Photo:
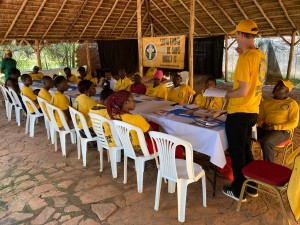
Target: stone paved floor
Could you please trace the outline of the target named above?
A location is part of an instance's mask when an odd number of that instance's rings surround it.
[[[128,183],[123,185],[123,163],[118,163],[118,178],[112,179],[110,165],[105,154],[104,159],[104,171],[99,173],[99,156],[96,148],[89,148],[86,169],[82,165],[82,161],[77,159],[76,146],[71,144],[68,137],[67,142],[67,158],[63,157],[60,151],[54,152],[54,146],[47,140],[43,120],[36,126],[35,137],[31,138],[24,134],[25,128],[25,122],[24,117],[21,123],[21,128],[17,126],[14,116],[12,121],[8,122],[6,118],[3,104],[0,104],[0,221],[0,225],[21,224],[41,224],[54,225],[58,224],[75,225],[92,225],[100,224],[104,225],[133,224],[180,224],[177,220],[177,194],[167,194],[167,186],[163,183],[159,211],[153,210],[156,181],[156,168],[154,162],[146,163],[144,178],[144,191],[141,195],[137,191],[135,173],[133,167],[133,162],[129,160],[128,173]],[[258,198],[248,198],[248,202],[243,204],[240,212],[235,211],[237,202],[223,195],[220,190],[223,185],[227,183],[223,178],[218,177],[216,197],[212,198],[212,186],[207,182],[207,208],[202,207],[202,190],[200,182],[189,185],[187,197],[186,214],[186,224],[229,225],[241,224],[245,225],[274,224],[283,224],[284,220],[277,201],[269,195],[260,194]],[[288,207],[286,195],[284,193],[284,199],[291,224],[296,224]],[[201,164],[208,164],[201,159],[204,158],[196,156],[196,160]],[[208,171],[207,176],[212,178],[212,174]]]

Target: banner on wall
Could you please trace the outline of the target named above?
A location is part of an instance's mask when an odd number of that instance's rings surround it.
[[[149,37],[143,38],[143,66],[146,67],[171,68],[172,69],[184,69],[185,43],[185,35],[181,35],[179,36],[175,36],[153,37]]]

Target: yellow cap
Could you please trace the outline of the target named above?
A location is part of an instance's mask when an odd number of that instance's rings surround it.
[[[280,80],[283,82],[284,86],[286,86],[288,88],[289,92],[292,91],[293,87],[293,85],[291,81],[287,79],[285,80]]]
[[[252,34],[257,34],[259,29],[258,28],[257,24],[252,20],[247,19],[249,20],[244,20],[240,22],[232,32],[230,32],[230,34],[234,34],[239,31],[240,32],[242,32]]]
[[[12,54],[12,51],[8,49],[9,50],[5,50],[5,54]]]

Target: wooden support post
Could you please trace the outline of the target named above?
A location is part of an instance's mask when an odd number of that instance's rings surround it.
[[[228,80],[228,35],[225,35],[225,82],[229,81]]]
[[[86,49],[87,63],[87,73],[91,74],[91,64],[90,55],[89,40],[86,40]]]
[[[153,23],[150,24],[150,29],[151,37],[155,36],[154,35],[154,30]]]
[[[193,83],[194,79],[194,67],[193,63],[194,63],[193,59],[194,43],[194,31],[195,13],[195,0],[191,0],[190,7],[190,18],[189,35],[189,61],[189,84],[192,89],[194,85]]]
[[[296,30],[293,30],[292,35],[292,37],[290,45],[290,51],[288,65],[287,74],[286,79],[290,80],[292,65],[294,54],[295,40]]]
[[[42,65],[41,60],[40,51],[39,42],[40,44],[39,40],[35,40],[35,44],[36,48],[35,49],[37,56],[37,60],[39,68],[42,69]]]
[[[139,73],[142,77],[143,75],[143,69],[142,60],[143,54],[142,37],[142,30],[141,25],[142,21],[141,10],[141,0],[137,0],[137,27],[138,45],[138,57]]]

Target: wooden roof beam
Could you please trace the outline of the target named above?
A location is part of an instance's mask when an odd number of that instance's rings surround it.
[[[249,19],[249,18],[242,8],[239,4],[238,1],[235,1],[235,3],[239,10],[243,15],[245,19]]]
[[[141,36],[145,36],[145,35],[149,29],[151,25],[152,24],[149,24],[146,29],[143,35]]]
[[[227,13],[220,5],[216,0],[213,0],[214,4],[220,9],[227,19],[231,22],[233,26],[236,26],[236,24],[233,20]]]
[[[268,22],[271,27],[277,32],[275,33],[278,33],[276,28],[265,13],[264,12],[263,10],[256,0],[253,0],[253,2],[254,2],[256,6],[259,10],[263,16]]]
[[[75,19],[71,25],[68,29],[64,36],[67,36],[77,21],[78,19],[81,15],[83,11],[83,9],[87,3],[88,0],[85,0],[77,14]]]
[[[94,37],[96,40],[96,38],[99,34],[107,21],[115,8],[118,2],[118,0],[115,0],[115,2],[112,8],[111,9],[111,10],[107,16],[106,17],[104,21],[103,21],[101,26],[98,31]]]
[[[136,16],[137,12],[135,11],[133,15],[132,15],[130,19],[127,23],[123,30],[119,36],[121,37],[122,36],[124,32],[127,28],[135,16]]]
[[[24,35],[24,36],[28,36],[27,35],[29,32],[35,21],[39,15],[43,8],[47,0],[43,0],[43,1],[35,15],[29,26]]]
[[[142,25],[143,24],[145,20],[148,16],[149,12],[147,11],[143,17],[142,21]],[[137,30],[136,30],[133,36],[136,36]]]
[[[194,17],[194,18],[201,27],[210,35],[212,35],[206,28],[197,18],[198,17]],[[182,5],[182,7],[183,5],[185,9],[190,13],[191,13],[189,8],[184,4],[185,3],[181,1],[183,0],[179,0]]]
[[[122,18],[128,7],[131,1],[132,0],[129,0],[126,5],[124,9],[119,17],[119,18],[116,23],[109,36],[110,38],[112,34],[116,28],[119,22]]]
[[[293,27],[293,28],[297,30],[297,31],[296,31],[299,36],[299,33],[296,27],[292,20],[288,14],[288,13],[284,5],[281,0],[278,0],[279,3],[282,9],[283,10],[286,17],[289,21]]]
[[[150,5],[149,4],[150,0],[145,0],[146,10],[147,10],[149,22],[150,24],[153,23],[152,19],[149,13],[150,11]]]
[[[64,1],[60,8],[55,17],[46,31],[42,37],[43,40],[44,38],[47,34],[53,25],[60,14],[65,5],[67,1],[68,0],[64,0]]]
[[[79,37],[80,38],[81,38],[91,22],[95,15],[99,9],[103,1],[104,0],[100,0],[96,8],[93,13],[84,29]]]
[[[223,29],[223,28],[218,22],[211,14],[199,0],[197,0],[197,2],[209,16],[218,26],[225,34],[227,34],[226,30]]]
[[[154,20],[158,23],[161,25],[159,26],[161,26],[170,34],[172,34],[172,32],[170,32],[170,30],[161,23],[151,12],[149,13]]]

